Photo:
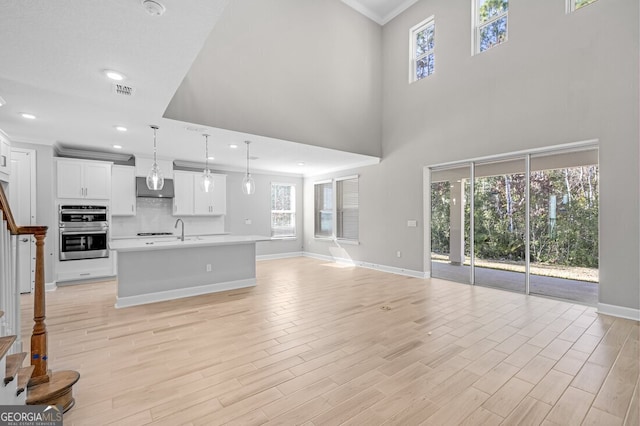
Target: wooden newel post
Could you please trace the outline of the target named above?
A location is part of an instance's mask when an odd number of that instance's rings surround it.
[[[48,368],[48,339],[45,321],[45,299],[44,276],[44,242],[46,235],[47,227],[41,227],[34,235],[36,239],[36,255],[35,278],[34,311],[34,325],[31,340],[31,365],[35,366],[31,381],[31,384],[45,383],[49,381]]]

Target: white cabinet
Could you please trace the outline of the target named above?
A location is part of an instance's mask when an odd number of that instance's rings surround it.
[[[111,202],[111,212],[112,216],[136,216],[136,210],[135,168],[131,166],[125,166],[113,165],[111,173],[111,185],[112,189]]]
[[[57,198],[72,198],[76,199],[80,198],[109,200],[111,196],[111,168],[112,164],[107,162],[83,160],[67,159],[57,159]]]
[[[173,211],[173,215],[194,215],[194,186],[193,173],[188,172],[174,171],[174,188]]]
[[[10,146],[9,140],[0,132],[0,180],[8,181],[9,179],[11,169]]]
[[[201,173],[174,171],[174,188],[175,192],[174,201],[174,215],[217,216],[226,214],[226,175],[212,174],[214,181],[214,186],[213,191],[208,192],[204,192],[200,186]]]

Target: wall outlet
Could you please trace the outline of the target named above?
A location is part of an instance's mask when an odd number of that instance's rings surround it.
[[[245,225],[250,225],[252,224],[252,220],[250,219],[245,219]]]
[[[212,270],[212,266],[211,264],[207,264],[206,267],[206,272],[211,272]]]
[[[401,251],[398,250],[396,254],[396,255],[399,259],[401,256]]]

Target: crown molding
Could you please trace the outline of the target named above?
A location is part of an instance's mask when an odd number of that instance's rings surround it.
[[[133,156],[131,154],[107,152],[96,151],[67,147],[59,144],[54,147],[55,155],[59,157],[64,157],[96,160],[118,162],[127,162],[131,160]]]

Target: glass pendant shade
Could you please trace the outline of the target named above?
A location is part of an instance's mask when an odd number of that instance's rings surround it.
[[[208,151],[208,140],[209,134],[202,134],[205,138],[205,168],[201,177],[200,182],[200,188],[205,192],[212,192],[214,185],[213,177],[209,168],[208,165],[209,156]]]
[[[201,189],[205,192],[210,192],[213,190],[214,184],[213,178],[209,169],[205,169],[201,177],[200,181],[200,185]]]
[[[147,176],[146,180],[147,188],[151,190],[162,190],[164,183],[164,176],[157,163],[157,151],[156,136],[157,126],[149,126],[153,129],[154,135],[154,142],[153,163],[152,167]]]
[[[247,149],[246,154],[247,154],[246,161],[246,173],[243,179],[242,184],[242,190],[244,194],[249,195],[253,194],[255,191],[255,183],[249,172],[249,149],[250,141],[245,141]]]
[[[154,161],[154,163],[148,175],[147,174],[146,182],[148,189],[153,190],[162,190],[164,185],[164,178],[163,174],[158,165]]]
[[[255,191],[255,183],[253,179],[249,173],[247,173],[243,179],[242,184],[242,189],[244,194],[249,195],[253,194]]]

